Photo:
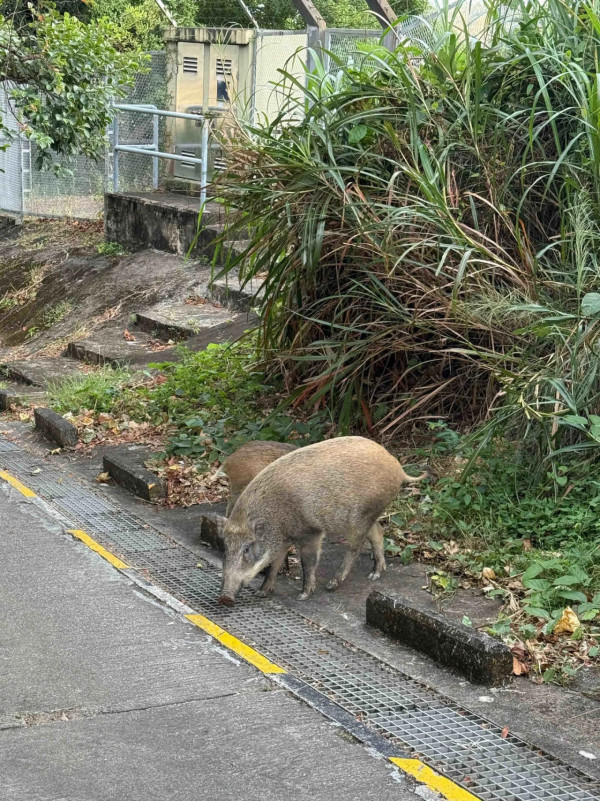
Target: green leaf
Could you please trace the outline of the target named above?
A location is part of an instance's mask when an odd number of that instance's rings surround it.
[[[586,611],[578,614],[579,618],[584,621],[589,621],[593,620],[597,617],[600,611],[599,609],[591,609]]]
[[[580,603],[585,603],[587,600],[587,596],[583,593],[575,591],[569,590],[562,590],[557,593],[558,596],[562,598]]]
[[[527,588],[539,591],[543,591],[549,589],[551,585],[549,579],[528,579],[526,580],[522,580],[523,585]]]
[[[554,586],[567,586],[575,584],[579,584],[583,581],[580,577],[570,574],[559,577],[553,581]]]
[[[564,415],[559,418],[560,422],[571,426],[582,427],[586,427],[588,424],[588,419],[579,415]]]
[[[576,564],[572,564],[569,569],[570,574],[578,577],[583,584],[589,581],[589,575],[581,566]]]
[[[584,295],[581,302],[581,312],[583,316],[590,317],[600,313],[600,293],[591,292]]]
[[[536,626],[528,623],[523,625],[519,627],[519,631],[525,640],[530,640],[535,638],[537,634],[537,630]]]
[[[368,132],[367,126],[363,124],[359,124],[351,129],[348,136],[348,140],[350,144],[356,144],[362,140],[366,136]]]
[[[599,654],[600,650],[600,646],[593,646],[593,647],[589,649],[588,654],[589,657],[594,658]]]
[[[541,619],[549,620],[551,616],[547,610],[541,608],[529,606],[525,606],[524,608],[527,614],[533,617],[543,618]]]
[[[539,563],[532,563],[523,574],[522,579],[523,581],[528,580],[534,578],[544,571],[544,567]]]

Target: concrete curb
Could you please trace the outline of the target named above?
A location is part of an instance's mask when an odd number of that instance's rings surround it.
[[[214,513],[209,513],[202,517],[200,536],[201,540],[220,552],[224,552],[224,543],[221,534],[226,519],[224,516]]]
[[[41,388],[28,385],[24,385],[18,389],[0,389],[0,411],[6,411],[10,409],[11,405],[21,405],[28,403],[43,402],[47,400],[47,394],[45,390]]]
[[[166,497],[167,493],[167,487],[164,481],[145,467],[144,463],[148,456],[147,452],[139,450],[130,451],[127,446],[114,448],[103,455],[103,470],[109,474],[113,480],[138,497],[150,502],[156,501]]]
[[[74,447],[78,441],[78,433],[76,427],[57,413],[50,409],[41,407],[34,410],[35,427],[45,436],[57,443],[62,447]]]
[[[449,620],[442,615],[423,608],[394,593],[374,590],[366,600],[366,622],[396,640],[425,654],[437,662],[461,673],[473,683],[494,686],[503,685],[512,675],[513,658],[509,648],[486,634],[461,624]]]

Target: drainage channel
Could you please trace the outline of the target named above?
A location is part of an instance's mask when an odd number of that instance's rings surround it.
[[[243,591],[235,608],[224,608],[217,603],[220,587],[220,572],[208,564],[199,569],[197,556],[134,516],[126,512],[64,472],[6,440],[0,438],[0,466],[58,511],[71,528],[83,531],[139,573],[230,634],[249,645],[280,667],[324,702],[312,704],[322,709],[337,708],[374,734],[374,742],[386,743],[381,752],[399,764],[403,758],[421,761],[465,790],[465,797],[487,801],[600,801],[600,785],[580,772],[511,735],[503,738],[500,728],[349,643],[275,601],[257,598],[250,590]]]

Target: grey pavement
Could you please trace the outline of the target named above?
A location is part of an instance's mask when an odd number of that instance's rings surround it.
[[[402,777],[384,760],[378,759],[314,711],[284,694],[253,668],[238,662],[215,645],[214,641],[171,610],[158,604],[84,545],[64,534],[61,524],[5,484],[0,484],[0,568],[0,797],[5,801],[171,801],[237,799],[272,801],[364,801],[411,801],[429,796]]]

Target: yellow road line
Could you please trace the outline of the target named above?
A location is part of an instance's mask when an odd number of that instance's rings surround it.
[[[207,632],[216,639],[223,645],[266,674],[282,674],[288,672],[278,665],[273,663],[260,653],[244,643],[201,614],[190,614],[185,616],[189,620],[195,625]]]
[[[3,479],[16,489],[22,494],[26,497],[37,497],[35,492],[34,492],[23,484],[17,479],[7,472],[0,469],[0,478]]]
[[[70,530],[68,532],[86,544],[91,549],[100,555],[116,568],[123,569],[128,569],[128,565],[120,559],[105,549],[82,530]]]
[[[472,794],[459,786],[452,781],[438,774],[418,759],[410,759],[391,757],[390,761],[394,764],[402,771],[414,777],[418,782],[422,783],[432,790],[436,791],[449,801],[481,801],[478,797]]]

